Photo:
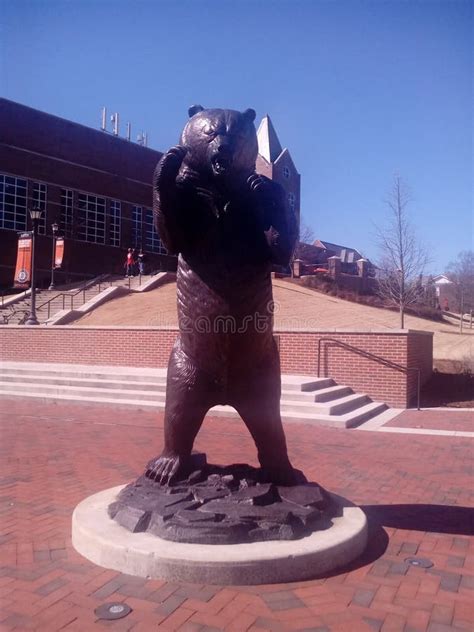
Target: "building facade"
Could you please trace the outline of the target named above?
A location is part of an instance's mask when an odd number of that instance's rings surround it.
[[[0,286],[11,286],[13,281],[18,233],[31,229],[28,209],[37,205],[43,212],[38,228],[36,267],[40,284],[49,277],[52,261],[52,224],[57,223],[65,240],[65,252],[61,278],[65,280],[111,272],[122,273],[127,248],[144,248],[150,269],[175,267],[175,258],[168,256],[153,226],[152,207],[152,174],[162,154],[101,130],[97,130],[0,98]]]
[[[259,154],[257,158],[256,167],[257,172],[279,183],[285,191],[289,207],[294,211],[299,225],[300,219],[300,175],[297,171],[288,149],[283,149],[270,118],[267,114],[262,120],[257,132]]]

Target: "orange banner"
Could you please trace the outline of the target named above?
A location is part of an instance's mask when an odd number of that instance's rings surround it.
[[[57,238],[56,239],[55,248],[55,252],[54,267],[57,268],[61,268],[63,260],[64,252],[64,239],[63,237],[59,237]]]
[[[14,281],[14,287],[22,288],[26,288],[30,287],[31,277],[32,242],[31,233],[23,233],[19,235],[18,243],[17,260]]]

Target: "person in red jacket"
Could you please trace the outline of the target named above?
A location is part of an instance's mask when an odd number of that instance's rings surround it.
[[[129,277],[133,276],[133,271],[135,263],[134,261],[133,252],[132,248],[129,248],[127,254],[126,260],[125,262],[126,274],[125,276]]]

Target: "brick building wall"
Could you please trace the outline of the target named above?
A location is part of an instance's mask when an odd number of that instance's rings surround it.
[[[162,153],[105,132],[91,128],[0,98],[0,178],[19,179],[26,184],[28,209],[34,205],[33,193],[35,185],[39,184],[44,187],[46,201],[43,215],[45,234],[38,236],[36,253],[39,282],[50,277],[52,250],[51,225],[55,222],[61,226],[60,234],[66,236],[63,273],[73,279],[75,275],[88,276],[105,272],[122,272],[127,247],[143,245],[152,268],[175,269],[176,259],[166,255],[164,250],[146,248],[146,225],[143,219],[136,243],[132,243],[133,207],[141,207],[143,213],[152,207],[152,175]],[[79,237],[79,225],[82,220],[79,196],[86,194],[105,200],[105,233],[103,241],[84,240]],[[0,238],[2,245],[2,256],[0,262],[0,284],[11,285],[13,281],[18,231],[31,229],[28,214],[22,201],[20,213],[27,216],[25,226],[7,225],[7,221],[0,221]],[[110,228],[112,205],[115,201],[120,202],[120,244],[114,244]],[[63,227],[62,191],[72,192],[72,212],[70,225]],[[14,201],[16,195],[2,188],[0,197],[18,209]],[[57,281],[64,276],[59,273]]]
[[[407,356],[406,365],[412,369],[416,368],[420,369],[421,385],[428,379],[432,372],[433,364],[433,335],[424,336],[420,335],[409,337],[407,341]],[[408,401],[416,401],[417,385],[415,379],[411,379],[408,384],[408,390],[407,397]],[[416,378],[416,371],[409,372]]]
[[[321,344],[320,375],[331,377],[341,384],[346,384],[358,392],[366,393],[374,400],[383,401],[392,406],[405,407],[413,403],[417,387],[416,371],[407,372],[390,365],[391,363],[420,368],[422,384],[431,376],[432,362],[432,333],[408,330],[356,331],[335,330],[275,331],[280,354],[282,373],[316,376],[318,369],[318,340],[325,339]],[[0,326],[0,340],[1,358],[6,361],[67,363],[126,366],[163,367],[167,365],[169,355],[177,333],[177,328],[155,327],[82,327],[66,326],[50,327]],[[350,349],[339,346],[338,342],[351,345]],[[377,358],[369,357],[373,353]]]

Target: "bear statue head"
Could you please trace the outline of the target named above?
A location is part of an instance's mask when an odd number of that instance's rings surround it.
[[[181,135],[180,144],[186,148],[187,152],[183,162],[182,171],[182,177],[192,176],[197,177],[202,180],[213,181],[217,184],[227,184],[244,180],[255,171],[255,163],[258,151],[257,137],[254,122],[256,114],[254,110],[248,109],[243,112],[224,109],[205,109],[201,106],[195,105],[188,109],[190,118]]]

